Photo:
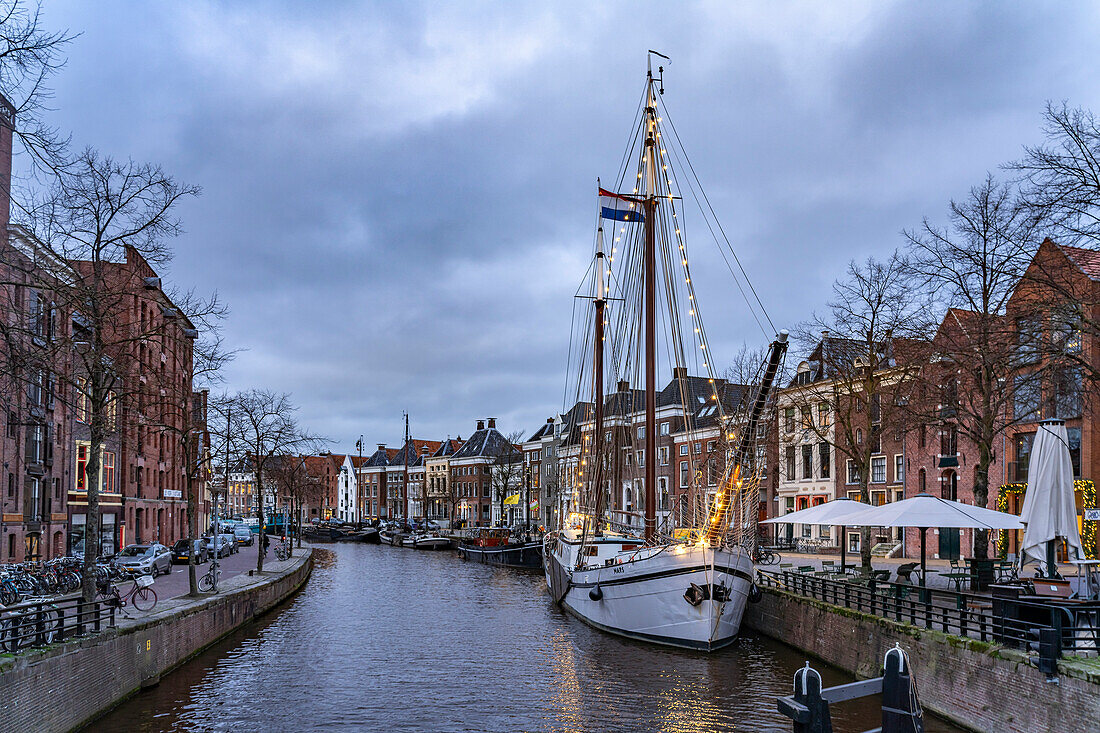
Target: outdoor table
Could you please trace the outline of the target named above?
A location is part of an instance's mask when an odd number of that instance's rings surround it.
[[[1096,600],[1100,594],[1100,559],[1079,559],[1068,561],[1077,567],[1078,587],[1077,591],[1079,599]],[[1080,585],[1084,580],[1084,586]]]

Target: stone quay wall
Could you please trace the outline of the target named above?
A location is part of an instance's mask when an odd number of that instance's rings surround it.
[[[1033,733],[1037,731],[1094,731],[1100,716],[1100,665],[1097,660],[1067,659],[1059,661],[1059,683],[1050,683],[1019,651],[885,619],[773,589],[762,589],[762,601],[747,608],[744,621],[748,628],[802,650],[809,655],[864,679],[881,675],[885,652],[897,643],[909,654],[922,707],[963,727],[977,731]]]
[[[121,619],[117,627],[76,640],[0,658],[0,695],[5,712],[1,728],[16,731],[66,731],[83,727],[141,689],[158,683],[161,676],[244,624],[272,609],[297,591],[309,577],[313,566],[312,549],[287,560],[266,564],[263,576],[238,575],[223,582],[218,594],[196,599],[179,598],[160,602],[154,611],[146,615],[128,608],[134,619]]]

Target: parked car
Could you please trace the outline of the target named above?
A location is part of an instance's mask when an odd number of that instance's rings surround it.
[[[235,550],[236,542],[232,535],[221,534],[216,537],[208,537],[204,538],[206,547],[209,553],[219,558],[226,557],[232,554]]]
[[[140,574],[150,574],[155,577],[161,574],[167,574],[171,572],[172,564],[172,553],[165,545],[154,543],[146,545],[135,544],[126,546],[114,559],[114,563],[117,567],[131,570]]]
[[[193,540],[181,539],[175,543],[172,549],[172,563],[190,563],[191,552],[194,550],[197,564],[206,563],[209,559],[209,553],[205,544],[200,540]]]
[[[253,546],[255,539],[255,537],[250,528],[242,524],[237,526],[234,530],[234,535],[238,545]]]

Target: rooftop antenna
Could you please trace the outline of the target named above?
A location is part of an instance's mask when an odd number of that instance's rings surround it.
[[[651,71],[651,60],[653,55],[655,55],[666,60],[670,65],[672,60],[668,56],[651,49],[648,51],[647,62],[647,69]],[[658,65],[659,83],[659,93],[663,96],[664,92],[663,83],[663,65]]]

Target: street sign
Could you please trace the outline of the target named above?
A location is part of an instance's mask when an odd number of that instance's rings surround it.
[[[165,498],[182,498],[182,490],[165,489],[163,493]]]
[[[1100,508],[1095,508],[1091,509],[1084,509],[1084,519],[1088,521],[1100,521]]]

